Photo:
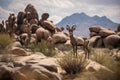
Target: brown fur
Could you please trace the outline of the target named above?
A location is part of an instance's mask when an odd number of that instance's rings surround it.
[[[74,55],[77,56],[77,46],[83,46],[83,48],[85,52],[85,58],[88,57],[89,59],[89,53],[88,44],[90,42],[81,38],[79,39],[73,36],[73,31],[75,30],[76,26],[77,25],[74,25],[70,28],[69,24],[68,26],[67,24],[66,28],[69,32],[70,36],[70,43],[72,44]]]

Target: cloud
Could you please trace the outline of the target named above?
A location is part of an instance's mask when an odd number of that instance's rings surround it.
[[[115,22],[119,22],[120,24],[120,18],[119,20],[120,14],[119,16],[120,12],[120,7],[119,3],[120,5],[120,0],[98,0],[100,1],[96,0],[0,0],[0,5],[2,9],[2,11],[0,10],[1,13],[4,11],[6,11],[6,14],[10,13],[8,12],[10,11],[15,13],[16,14],[20,11],[24,11],[25,7],[30,3],[34,5],[38,12],[39,16],[39,18],[41,18],[41,14],[45,12],[48,12],[50,15],[50,19],[52,19],[54,23],[57,23],[58,22],[63,18],[77,12],[77,13],[84,12],[89,15],[92,16],[97,15],[102,16],[106,16],[111,19]],[[0,16],[0,18],[5,18],[4,14],[2,14]]]
[[[0,6],[3,8],[8,8],[8,5],[11,4],[12,0],[0,0]]]
[[[119,16],[120,12],[120,5],[118,5],[120,2],[120,0],[99,0],[101,1],[95,0],[79,0],[75,2],[74,0],[71,1],[75,3],[73,4],[76,4],[74,8],[73,8],[66,12],[80,12],[78,13],[83,12],[84,12],[90,16],[98,15],[99,16],[106,16],[112,20],[112,21],[120,23],[120,17],[119,19],[120,15]]]
[[[24,10],[28,3],[29,4],[33,4],[36,9],[37,9],[39,16],[43,15],[42,14],[42,13],[47,12],[50,14],[51,18],[52,20],[53,18],[54,23],[56,23],[61,20],[64,16],[62,16],[66,13],[60,11],[63,11],[61,10],[68,9],[74,7],[74,5],[71,1],[67,0],[12,0],[12,3],[11,1],[7,9],[11,11],[15,12],[16,15],[19,11],[24,11]]]
[[[15,1],[11,2],[12,3],[8,6],[8,10],[12,11],[16,13],[18,13],[20,11],[25,10],[23,9],[27,6],[22,2],[21,2],[18,0],[19,1]]]
[[[13,12],[6,10],[1,7],[0,8],[0,23],[2,20],[6,20],[8,17],[10,12],[11,13]]]
[[[99,5],[112,6],[120,6],[120,0],[98,0],[100,1],[96,0],[79,0],[75,3],[83,3],[95,5]],[[72,2],[75,2],[75,0],[72,0]]]
[[[53,23],[58,23],[62,18],[58,16],[54,15],[53,17],[52,15],[49,19],[53,21]]]

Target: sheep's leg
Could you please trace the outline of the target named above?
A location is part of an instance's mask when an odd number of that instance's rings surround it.
[[[75,52],[77,57],[77,45],[76,47],[76,51]]]
[[[73,52],[75,56],[75,47],[73,45]]]
[[[89,56],[90,50],[87,48],[89,47],[86,47],[87,52],[87,56],[89,60]]]

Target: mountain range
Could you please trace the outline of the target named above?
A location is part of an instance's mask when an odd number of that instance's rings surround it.
[[[112,21],[108,18],[105,16],[100,17],[96,15],[92,17],[89,16],[84,13],[75,13],[69,16],[67,16],[60,21],[60,22],[55,25],[59,27],[63,26],[65,29],[67,24],[71,26],[74,24],[77,25],[75,32],[74,30],[74,35],[79,36],[84,36],[89,37],[89,27],[94,26],[102,26],[110,29],[115,30],[117,29],[118,23],[116,23]]]

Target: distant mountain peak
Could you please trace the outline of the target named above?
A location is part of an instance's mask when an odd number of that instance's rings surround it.
[[[87,16],[89,15],[87,15],[83,12],[79,14],[82,15]]]
[[[102,16],[101,18],[108,18],[106,16]]]
[[[80,35],[84,35],[88,36],[89,34],[89,27],[92,26],[100,25],[101,26],[115,30],[116,29],[117,29],[118,24],[113,22],[108,18],[105,16],[100,17],[97,15],[96,15],[92,17],[89,16],[83,12],[81,13],[75,13],[62,19],[58,24],[55,25],[58,26],[64,26],[65,27],[69,22],[70,25],[75,24],[77,25],[77,28],[75,32],[75,35],[80,36]]]
[[[90,17],[88,15],[83,12],[81,13],[75,13],[70,16],[82,17]]]
[[[94,18],[101,18],[97,15],[96,15],[94,16],[92,17]]]

